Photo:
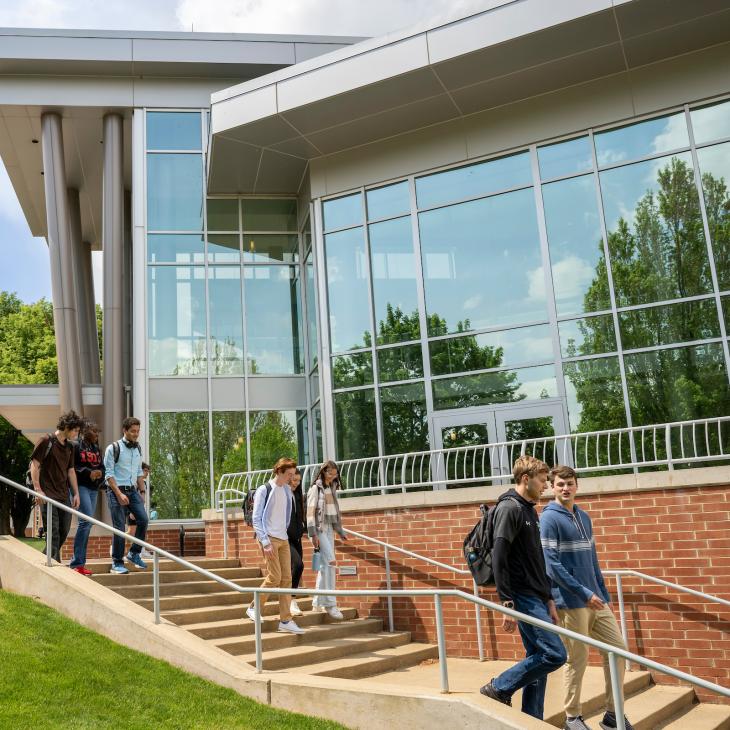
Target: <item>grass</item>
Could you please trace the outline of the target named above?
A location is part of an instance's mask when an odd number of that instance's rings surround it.
[[[0,728],[122,728],[126,729],[173,728],[284,730],[343,730],[339,724],[274,709],[239,695],[233,691],[196,677],[161,661],[124,647],[71,621],[57,612],[31,599],[0,590]]]
[[[31,538],[16,538],[22,542],[42,552],[45,548],[45,540],[41,539]]]

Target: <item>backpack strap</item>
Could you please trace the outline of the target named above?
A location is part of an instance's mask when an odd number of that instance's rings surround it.
[[[117,464],[120,456],[120,446],[118,441],[114,441],[112,445],[114,461]]]

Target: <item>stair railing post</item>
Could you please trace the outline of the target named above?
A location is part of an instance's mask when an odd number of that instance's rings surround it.
[[[390,563],[388,546],[384,546],[384,554],[386,573],[386,586],[388,591],[392,590],[392,584]],[[389,595],[387,597],[389,628],[390,633],[394,632],[393,600],[393,596]]]
[[[441,595],[437,593],[434,595],[437,635],[437,640],[439,656],[440,673],[441,689],[441,693],[449,693],[449,687],[447,661],[441,599]]]
[[[222,509],[223,513],[223,555],[224,559],[228,559],[228,535],[227,512],[227,497],[226,492],[223,492],[223,505]]]
[[[153,594],[154,616],[155,625],[160,623],[160,585],[159,562],[159,553],[155,551],[153,554]]]
[[[46,563],[49,568],[52,564],[52,546],[53,538],[52,515],[52,505],[50,501],[46,501]]]
[[[255,643],[256,665],[256,673],[262,673],[262,656],[261,617],[260,595],[257,589],[254,593],[255,630]]]
[[[485,661],[483,635],[481,620],[481,612],[479,603],[475,603],[475,613],[477,637],[478,643],[479,659],[481,662]],[[479,598],[479,589],[475,579],[473,579],[473,592],[475,597]]]
[[[622,575],[616,575],[617,593],[619,608],[621,631],[624,641],[627,651],[629,646],[626,620],[624,599],[622,583]],[[627,661],[626,668],[630,670],[630,662]]]
[[[613,698],[614,700],[614,709],[616,720],[616,724],[617,730],[625,730],[623,694],[621,690],[616,654],[609,651],[608,656]]]

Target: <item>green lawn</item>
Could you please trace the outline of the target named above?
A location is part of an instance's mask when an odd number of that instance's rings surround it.
[[[45,547],[45,540],[41,539],[31,538],[17,538],[22,542],[40,551],[44,551]]]
[[[206,728],[212,730],[231,728],[314,730],[334,730],[342,725],[273,709],[180,670],[164,662],[123,647],[79,625],[36,601],[0,590],[0,728],[103,728],[148,730],[152,728]]]

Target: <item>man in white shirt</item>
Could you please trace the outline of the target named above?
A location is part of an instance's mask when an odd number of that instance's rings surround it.
[[[287,531],[293,506],[293,496],[289,487],[289,482],[296,470],[296,462],[288,458],[280,458],[273,468],[273,478],[266,484],[259,487],[254,495],[253,524],[256,536],[261,545],[266,565],[266,573],[262,588],[291,588],[291,557]],[[291,595],[279,594],[280,621],[278,631],[299,634],[305,633],[292,619],[290,607],[291,603]],[[250,619],[255,620],[255,610],[253,602],[245,611]],[[259,594],[261,611],[268,599],[268,594]]]

